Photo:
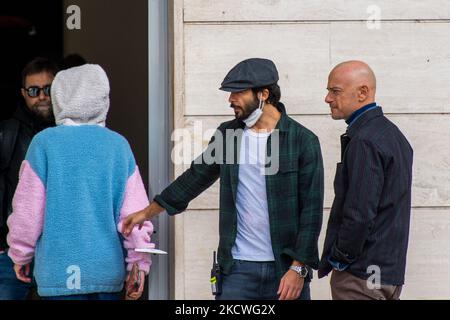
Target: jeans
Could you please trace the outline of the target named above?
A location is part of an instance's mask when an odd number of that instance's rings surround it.
[[[0,254],[0,300],[25,300],[31,291],[32,285],[21,281],[17,279],[14,269],[14,264],[6,252]]]
[[[86,294],[76,295],[62,296],[46,297],[42,297],[43,300],[120,300],[120,292],[116,293],[102,293]]]
[[[238,260],[234,260],[230,273],[227,275],[222,275],[222,294],[217,296],[216,295],[216,300],[278,300],[279,296],[277,294],[280,283],[276,275],[274,262],[255,262]],[[299,300],[310,300],[310,282],[305,281],[303,289],[298,299]]]

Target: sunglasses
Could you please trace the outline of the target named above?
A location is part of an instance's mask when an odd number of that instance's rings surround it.
[[[51,85],[47,85],[42,88],[37,86],[32,86],[28,88],[24,88],[24,89],[27,93],[29,97],[34,98],[39,96],[41,91],[42,90],[45,96],[50,96],[51,89]]]

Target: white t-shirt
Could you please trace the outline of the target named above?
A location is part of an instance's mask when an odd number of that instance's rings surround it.
[[[246,128],[242,137],[239,165],[239,178],[236,203],[237,213],[237,235],[235,243],[232,249],[232,255],[234,259],[252,261],[274,261],[274,258],[271,241],[266,189],[266,177],[264,173],[267,140],[271,133],[258,133]]]

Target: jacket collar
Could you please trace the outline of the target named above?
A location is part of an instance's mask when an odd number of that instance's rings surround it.
[[[279,102],[278,105],[279,111],[281,112],[281,116],[275,128],[276,129],[277,129],[281,132],[287,132],[289,128],[288,115],[287,117],[286,109],[283,103]]]
[[[383,112],[381,107],[376,107],[365,112],[357,119],[355,121],[350,127],[349,126],[346,133],[349,138],[350,138],[354,137],[359,130],[363,127],[370,121],[378,117],[383,116]]]
[[[373,103],[368,104],[353,112],[349,119],[348,119],[344,121],[348,124],[347,125],[351,126],[353,122],[357,120],[363,113],[373,108],[377,107],[377,105],[375,102]]]

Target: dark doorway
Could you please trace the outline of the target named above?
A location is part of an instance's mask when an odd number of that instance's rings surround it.
[[[0,92],[2,99],[0,109],[0,120],[6,119],[10,117],[21,100],[20,92],[21,82],[21,71],[27,62],[38,56],[49,58],[57,62],[62,58],[63,52],[63,28],[62,1],[48,0],[33,1],[25,0],[18,0],[14,1],[3,1],[0,5],[0,37],[1,41],[0,60],[0,68],[2,75],[0,78]]]
[[[22,98],[20,94],[21,80],[21,72],[25,64],[37,56],[46,57],[60,63],[64,55],[79,54],[89,62],[101,65],[107,73],[111,84],[110,108],[107,121],[107,127],[125,136],[129,141],[140,169],[145,184],[148,191],[149,163],[149,131],[148,94],[149,90],[148,37],[148,0],[134,0],[129,2],[104,0],[42,0],[38,1],[16,0],[17,1],[0,4],[0,37],[2,46],[0,52],[0,66],[2,73],[0,84],[0,92],[3,98],[0,108],[0,120],[9,118]],[[70,5],[78,5],[81,15],[81,29],[69,29],[66,25],[66,20],[70,15],[66,11]],[[148,288],[146,288],[143,299],[148,297]]]
[[[145,184],[148,191],[148,124],[149,120],[148,107],[148,0],[121,1],[99,0],[64,0],[63,14],[65,18],[70,18],[66,11],[72,5],[78,6],[81,14],[81,22],[80,29],[69,30],[64,23],[64,55],[79,54],[89,62],[101,65],[107,73],[110,81],[111,89],[110,100],[111,104],[107,121],[107,126],[125,136],[128,140],[133,150]]]

